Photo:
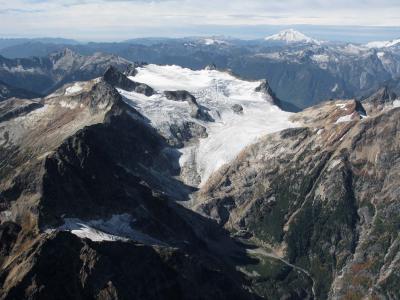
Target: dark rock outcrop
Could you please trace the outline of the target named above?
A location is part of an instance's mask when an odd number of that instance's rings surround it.
[[[143,67],[148,64],[144,62],[134,62],[133,64],[129,64],[126,68],[124,72],[124,75],[133,77],[137,75],[138,71],[137,72],[137,68],[142,67]]]
[[[363,117],[367,116],[367,113],[364,107],[360,101],[356,100],[355,101],[355,105],[356,103],[354,111],[358,113],[361,117]]]
[[[177,91],[165,91],[164,94],[165,95],[167,99],[177,101],[185,101],[193,105],[198,106],[196,99],[192,94],[187,91],[183,90],[179,90]]]
[[[210,64],[206,66],[205,69],[206,70],[211,70],[212,71],[213,70],[217,70],[217,66],[214,64]]]
[[[276,95],[270,86],[267,80],[263,79],[261,83],[254,91],[259,92],[263,94],[266,100],[282,109],[282,110],[292,112],[299,112],[300,110],[297,106],[291,103],[284,101],[280,100]]]
[[[123,74],[126,76],[130,76],[132,77],[136,76],[138,72],[137,73],[136,66],[132,64],[130,64],[130,66],[129,64]]]
[[[210,116],[205,107],[203,107],[197,103],[196,99],[192,94],[187,91],[183,90],[179,90],[177,91],[165,91],[164,94],[165,95],[167,99],[175,101],[184,101],[188,103],[189,103],[191,110],[191,117],[199,119],[205,121],[212,122],[213,120],[214,119]]]
[[[205,138],[208,136],[207,129],[203,126],[197,123],[188,121],[183,123],[182,126],[178,126],[177,124],[173,124],[170,126],[170,130],[173,137],[174,137],[174,141],[170,141],[168,142],[178,148],[184,147],[185,143],[193,141],[193,139]]]
[[[256,87],[255,91],[261,93],[263,93],[268,101],[269,101],[273,104],[278,106],[279,108],[280,104],[280,101],[276,96],[274,92],[271,88],[267,80],[264,79],[258,87]]]
[[[232,110],[236,113],[239,114],[243,113],[243,109],[242,105],[238,104],[236,104],[232,106]]]
[[[103,76],[104,80],[111,85],[115,87],[123,89],[127,91],[135,91],[135,92],[143,94],[147,96],[151,96],[156,93],[155,92],[151,87],[145,84],[136,82],[129,79],[122,73],[118,71],[115,67],[111,66],[106,70],[106,71]]]
[[[21,230],[21,227],[17,224],[13,222],[3,222],[5,223],[0,223],[0,266],[2,265],[4,257],[8,256],[10,253],[14,245]]]

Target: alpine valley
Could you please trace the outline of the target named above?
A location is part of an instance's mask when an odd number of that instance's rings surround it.
[[[213,37],[170,40],[140,40],[114,44],[98,43],[82,44],[67,40],[56,43],[24,40],[0,49],[3,54],[27,50],[27,44],[35,44],[34,50],[52,49],[41,57],[0,57],[0,299],[400,299],[400,101],[399,97],[400,45],[396,41],[357,45],[318,41],[293,30],[286,30],[263,40],[247,41]]]

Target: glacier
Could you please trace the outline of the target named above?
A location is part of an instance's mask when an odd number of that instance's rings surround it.
[[[190,143],[179,149],[181,156],[179,162],[182,169],[196,174],[199,178],[197,185],[202,186],[217,169],[234,159],[245,147],[257,141],[257,139],[267,134],[279,131],[297,125],[289,120],[291,113],[282,110],[271,102],[271,97],[255,90],[262,82],[241,80],[228,72],[213,70],[193,70],[173,65],[167,66],[154,65],[150,64],[137,69],[138,73],[129,79],[152,86],[158,93],[149,97],[144,95],[119,89],[118,90],[128,104],[132,106],[151,121],[151,125],[157,129],[163,136],[168,137],[171,125],[178,125],[185,121],[196,123],[206,128],[208,137],[201,138],[196,142]],[[162,92],[167,90],[186,90],[195,96],[198,103],[201,107],[205,108],[214,121],[209,122],[191,117],[189,103],[181,102],[167,99]],[[243,108],[243,112],[237,114],[231,107],[236,104]]]

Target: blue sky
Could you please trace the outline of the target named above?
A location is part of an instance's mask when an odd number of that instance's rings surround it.
[[[400,38],[400,0],[286,0],[174,0],[102,0],[98,1],[90,0],[15,0],[11,1],[0,0],[0,37],[42,37],[47,36],[72,38],[85,41],[118,41],[131,38],[148,36],[159,37],[178,37],[200,35],[225,35],[243,38],[260,38],[286,28],[296,28],[316,38],[360,42]]]

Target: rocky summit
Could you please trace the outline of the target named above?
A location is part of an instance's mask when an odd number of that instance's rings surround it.
[[[363,100],[335,100],[324,102],[297,113],[286,111],[266,80],[249,81],[213,67],[193,70],[172,65],[134,64],[122,62],[120,66],[106,66],[97,78],[64,83],[42,98],[20,96],[0,102],[0,299],[349,299],[399,299],[400,268],[400,217],[400,110],[396,96],[384,89]],[[76,63],[82,59],[73,52],[66,51],[48,57],[54,69],[77,70]]]

